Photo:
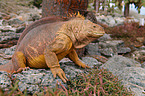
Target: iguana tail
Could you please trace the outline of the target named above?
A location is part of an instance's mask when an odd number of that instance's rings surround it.
[[[13,66],[12,61],[9,62],[9,63],[2,65],[0,65],[0,71],[4,71],[9,73],[13,73],[15,71],[14,64]]]

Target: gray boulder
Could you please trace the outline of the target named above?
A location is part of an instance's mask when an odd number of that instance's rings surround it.
[[[141,50],[145,50],[145,46],[141,46],[140,49]]]
[[[133,52],[131,58],[135,60],[145,61],[145,50],[137,50]]]
[[[123,54],[131,52],[131,49],[128,47],[120,47],[119,49],[118,47],[117,53],[119,54]]]
[[[145,96],[143,93],[144,92],[145,84],[145,69],[144,69],[140,67],[141,65],[140,63],[132,59],[121,56],[116,55],[114,56],[107,61],[107,62],[100,67],[105,68],[112,72],[113,74],[118,76],[120,80],[121,78],[122,80],[122,84],[124,84],[127,88],[132,90],[134,92],[135,96]]]
[[[67,84],[64,84],[59,77],[55,78],[53,78],[53,76],[52,72],[48,69],[29,69],[25,71],[21,71],[23,72],[17,74],[13,74],[12,77],[15,78],[16,76],[15,82],[18,81],[18,87],[23,93],[27,88],[27,93],[32,94],[39,92],[41,92],[41,89],[45,90],[44,89],[44,88],[49,86],[50,88],[54,88],[58,82],[62,82],[60,83],[63,84],[67,89]],[[64,71],[66,73],[66,77],[69,79],[71,79],[75,78],[77,74],[84,72],[84,69],[80,68],[77,66],[76,66],[71,62],[67,62],[66,64],[62,63],[61,62],[61,67]],[[10,88],[12,84],[11,80],[10,79],[6,73],[1,73],[0,78],[1,82],[0,83],[1,88]]]
[[[17,29],[12,27],[12,26],[7,25],[5,26],[0,26],[0,31],[3,32],[15,32],[16,30]]]
[[[7,21],[8,23],[8,25],[14,25],[23,24],[25,22],[20,20],[21,19],[15,18],[13,18]]]
[[[25,26],[21,26],[16,29],[16,33],[22,33],[26,27]]]
[[[121,75],[120,73],[119,77],[121,80],[122,78],[122,82],[127,88],[132,90],[135,94],[135,96],[145,96],[144,91],[145,93],[145,69],[138,67],[128,67],[124,68],[121,72],[120,70]]]
[[[52,72],[48,69],[29,69],[25,71],[21,71],[23,72],[17,74],[13,74],[12,77],[15,78],[16,76],[16,81],[19,81],[18,84],[19,89],[23,92],[24,92],[26,88],[27,89],[27,93],[33,94],[34,93],[41,92],[41,89],[45,89],[44,88],[49,86],[49,87],[53,88],[55,87],[57,82],[61,82],[67,89],[67,84],[64,84],[58,76],[55,80],[55,78],[53,78],[53,76]],[[61,68],[63,69],[66,74],[66,76],[69,80],[70,79],[76,78],[76,74],[77,75],[80,73],[84,73],[86,69],[82,68],[79,68],[81,67],[75,65],[73,62],[66,58],[64,58],[64,59],[60,61]],[[0,78],[0,80],[3,79],[5,80],[1,81],[0,86],[1,84],[2,88],[10,88],[11,83],[12,83],[10,79],[6,74],[6,71],[5,73],[1,73]],[[91,57],[83,57],[82,61],[83,61],[91,67],[95,65],[99,65],[100,63],[95,59]],[[7,86],[2,86],[2,85],[6,85]],[[4,76],[5,74],[5,77],[6,78],[4,78]],[[7,81],[8,80],[10,81]]]
[[[6,48],[0,49],[0,65],[2,65],[8,63],[15,51],[16,47],[16,45],[9,48]]]
[[[117,49],[111,48],[102,48],[98,50],[100,51],[99,52],[103,55],[109,57],[113,57],[111,56],[117,55],[116,50]],[[114,49],[114,50],[113,51],[113,49]]]
[[[107,41],[99,42],[99,50],[101,54],[107,56],[112,57],[110,56],[121,54],[130,52],[132,50],[128,47],[124,47],[124,41],[120,40],[109,40],[111,41]]]
[[[85,52],[89,55],[101,55],[99,51],[99,48],[98,43],[92,43],[88,44],[85,48],[87,52]]]
[[[89,57],[82,57],[82,62],[84,62],[84,63],[92,68],[95,66],[95,67],[99,67],[103,64],[102,63],[97,61],[95,58]]]
[[[141,65],[141,67],[145,69],[145,63],[144,61]]]
[[[120,56],[122,55],[118,56],[120,55],[116,55],[114,56],[107,61],[106,63],[101,66],[102,67],[106,68],[107,69],[113,73],[113,74],[117,75],[121,72],[118,71],[121,71],[123,68],[128,67],[141,67],[141,64],[138,62],[132,59],[126,57]]]
[[[112,40],[111,36],[109,35],[111,34],[104,34],[103,36],[98,39],[98,41],[105,41]]]
[[[12,88],[12,83],[11,85],[12,82],[10,78],[9,78],[7,73],[5,72],[0,72],[0,87],[3,88],[3,89],[8,91],[8,89],[9,91],[11,86]]]

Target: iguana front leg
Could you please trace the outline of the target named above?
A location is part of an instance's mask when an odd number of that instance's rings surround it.
[[[78,57],[77,53],[76,52],[74,48],[67,56],[70,60],[71,60],[77,65],[83,68],[90,68],[90,67],[86,65],[82,62],[81,61]]]
[[[59,61],[59,60],[63,58],[68,54],[70,49],[71,49],[72,45],[72,43],[69,37],[63,34],[59,34],[52,43],[47,46],[44,52],[45,60],[47,65],[51,70],[51,71],[55,79],[57,74],[62,80],[62,81],[66,83],[66,80],[68,80],[65,75],[64,71],[60,68]]]

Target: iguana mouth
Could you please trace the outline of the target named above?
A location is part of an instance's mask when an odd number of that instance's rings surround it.
[[[93,34],[89,34],[88,38],[89,37],[91,37],[95,38],[103,36],[105,33],[106,32],[101,32],[95,31],[97,32],[93,32]]]

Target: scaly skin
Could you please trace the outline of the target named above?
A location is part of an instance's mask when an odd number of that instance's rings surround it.
[[[81,62],[75,50],[75,48],[81,48],[85,46],[92,41],[103,35],[105,33],[102,27],[87,20],[82,20],[84,19],[77,18],[67,21],[60,20],[60,19],[57,21],[58,18],[54,18],[50,17],[52,18],[45,18],[41,20],[37,21],[26,28],[19,39],[16,50],[14,54],[10,63],[3,65],[0,66],[0,71],[5,71],[11,73],[16,73],[21,71],[25,68],[27,67],[34,68],[50,68],[51,72],[52,72],[54,77],[57,75],[61,78],[64,83],[68,80],[65,75],[64,71],[60,68],[59,61],[65,57],[67,57],[75,63],[75,64],[84,68],[89,68],[89,67]]]

